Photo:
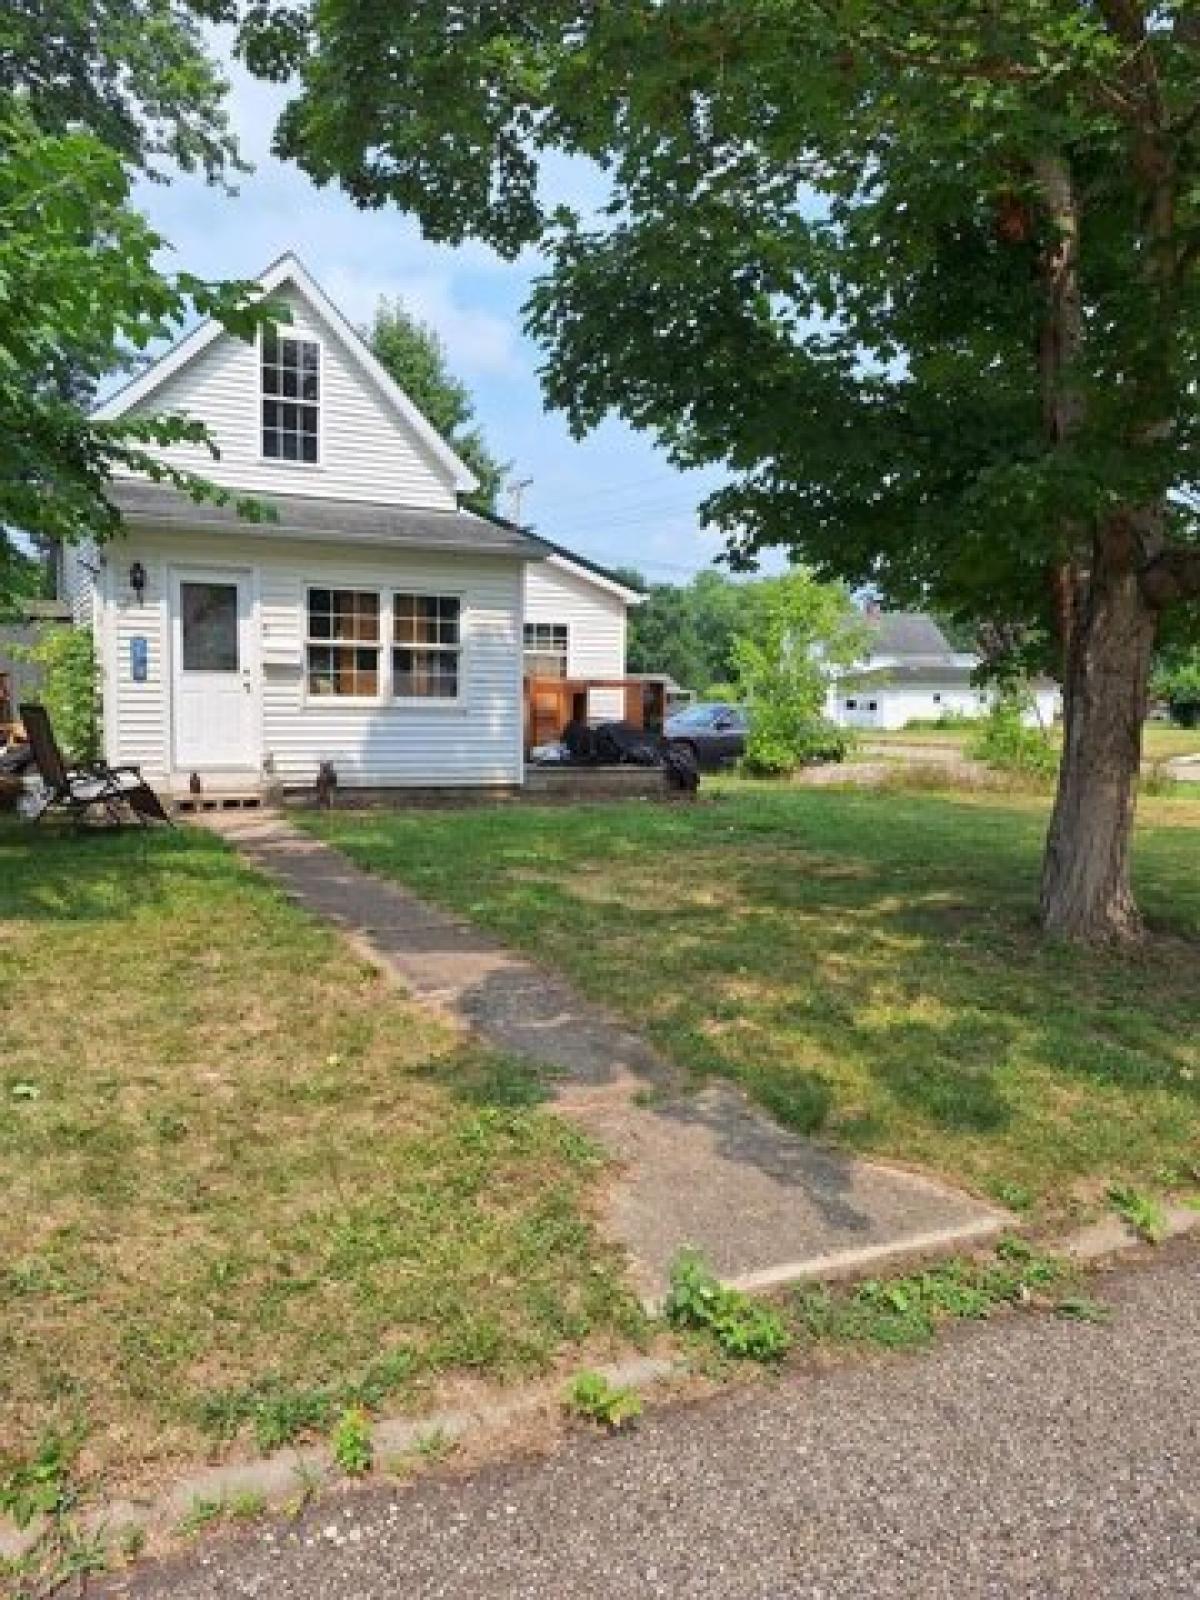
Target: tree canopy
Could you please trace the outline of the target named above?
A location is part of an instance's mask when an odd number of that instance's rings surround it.
[[[637,586],[645,588],[645,599],[629,611],[627,657],[630,672],[666,672],[681,685],[703,695],[715,686],[731,684],[736,673],[735,642],[738,636],[752,633],[763,610],[766,588],[777,579],[734,580],[715,570],[704,570],[686,584],[657,583],[646,586],[638,573],[630,574]]]
[[[227,83],[206,46],[196,12],[213,8],[170,0],[6,0],[0,11],[0,92],[19,92],[36,121],[49,132],[84,127],[134,166],[160,174],[163,162],[186,171],[200,170],[212,181],[242,168],[224,106]]]
[[[128,451],[171,432],[91,427],[84,418],[101,379],[142,360],[147,341],[176,328],[192,307],[235,308],[243,292],[222,296],[193,280],[159,276],[152,257],[163,245],[128,208],[131,171],[164,180],[172,170],[200,172],[216,183],[243,169],[223,104],[227,83],[205,44],[197,13],[211,8],[168,0],[12,0],[0,13],[0,184],[6,199],[0,253],[8,277],[0,286],[0,417],[5,529],[0,536],[0,592],[54,584],[61,539],[111,531],[116,519],[102,492],[111,467],[133,461]],[[43,555],[33,566],[13,541],[8,515],[22,517],[22,530]]]
[[[467,387],[450,372],[444,345],[436,330],[413,317],[400,302],[380,299],[372,323],[360,331],[383,367],[479,479],[479,487],[468,499],[468,503],[494,511],[506,468],[489,450],[480,428],[473,424],[474,404]]]
[[[251,335],[265,309],[254,283],[211,284],[187,274],[163,275],[155,264],[164,242],[128,205],[129,179],[120,157],[85,131],[46,135],[12,96],[0,100],[0,217],[0,478],[0,591],[26,585],[27,566],[10,530],[54,540],[106,537],[120,522],[104,491],[114,470],[141,471],[199,496],[232,499],[194,474],[166,466],[148,448],[182,441],[208,442],[204,426],[175,416],[132,416],[109,422],[91,420],[74,399],[63,397],[58,379],[85,356],[101,372],[109,351],[123,344],[140,349],[175,332],[194,313],[218,315],[234,332]],[[250,516],[262,513],[251,501],[237,501]]]
[[[511,7],[484,0],[394,8],[345,0],[307,12],[256,6],[241,41],[255,70],[299,78],[278,132],[278,149],[366,205],[395,203],[416,213],[431,238],[483,238],[508,256],[537,241],[550,260],[529,304],[529,326],[545,348],[544,389],[581,432],[612,411],[655,435],[680,467],[721,463],[730,479],[704,509],[726,529],[734,562],[781,543],[820,575],[873,586],[891,603],[919,603],[1052,639],[1066,687],[1066,747],[1043,879],[1043,916],[1049,929],[1091,939],[1137,934],[1127,866],[1141,724],[1159,617],[1172,609],[1196,632],[1200,553],[1194,486],[1200,481],[1200,23],[1193,0],[648,0],[588,8],[547,0]],[[589,159],[609,182],[609,202],[585,211],[564,206],[544,183],[549,150]]]

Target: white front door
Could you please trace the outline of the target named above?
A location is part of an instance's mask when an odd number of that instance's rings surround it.
[[[200,568],[175,570],[172,575],[173,734],[175,768],[185,770],[258,771],[257,700],[253,666],[249,575],[240,571]]]

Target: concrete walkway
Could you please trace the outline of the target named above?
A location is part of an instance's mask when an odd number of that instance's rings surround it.
[[[619,1160],[618,1174],[608,1193],[605,1227],[628,1250],[637,1287],[650,1302],[662,1296],[672,1259],[684,1245],[699,1248],[724,1279],[746,1288],[855,1270],[874,1261],[964,1245],[996,1234],[1008,1220],[1002,1212],[925,1177],[833,1153],[782,1129],[727,1084],[688,1094],[679,1075],[651,1047],[563,981],[393,882],[362,872],[338,852],[271,813],[219,812],[203,819],[307,909],[335,924],[364,957],[388,972],[413,996],[502,1050],[533,1060],[548,1070],[554,1108],[577,1121]]]

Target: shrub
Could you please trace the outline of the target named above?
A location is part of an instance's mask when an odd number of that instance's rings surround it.
[[[968,754],[994,768],[1042,779],[1052,778],[1058,769],[1058,752],[1042,728],[1027,725],[1025,718],[1032,704],[1028,695],[1018,692],[1005,692],[997,700],[981,723],[968,748]]]
[[[786,777],[802,766],[820,762],[841,762],[853,746],[853,736],[849,731],[823,719],[806,714],[804,708],[781,703],[756,703],[753,713],[742,767],[748,775],[756,777]]]
[[[48,630],[28,651],[28,657],[43,669],[43,685],[36,698],[44,704],[52,719],[57,739],[68,761],[79,763],[94,761],[100,754],[99,697],[98,671],[92,634],[85,628],[56,627]]]
[[[831,669],[848,665],[861,655],[864,637],[862,623],[843,589],[819,582],[803,570],[795,570],[771,584],[756,615],[754,631],[734,638],[734,657],[739,693],[751,716],[744,761],[745,771],[754,776],[787,776],[803,763],[823,759],[840,759],[846,748],[845,735],[822,718]]]

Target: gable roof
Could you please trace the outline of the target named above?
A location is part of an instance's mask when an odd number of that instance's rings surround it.
[[[280,494],[273,491],[255,496],[275,508],[276,520],[255,524],[240,516],[234,504],[199,502],[167,485],[130,479],[114,479],[105,491],[128,523],[247,534],[260,532],[294,538],[325,540],[345,538],[364,543],[381,543],[418,549],[508,555],[535,561],[543,558],[538,542],[510,524],[501,524],[463,509],[419,510],[388,504]]]
[[[904,612],[882,612],[870,619],[872,630],[870,645],[870,655],[892,655],[900,657],[935,658],[953,659],[954,652],[942,631],[930,616],[922,613]]]
[[[467,494],[478,487],[478,479],[385,370],[355,328],[325,294],[294,253],[288,252],[266,269],[256,280],[267,296],[290,284],[339,340],[360,369],[439,464],[448,472],[457,491]],[[207,318],[170,348],[164,355],[95,408],[93,415],[99,420],[111,420],[123,416],[159,389],[166,380],[187,366],[222,335],[232,337],[217,319]]]
[[[617,594],[629,604],[641,604],[645,597],[644,590],[633,586],[609,569],[540,534],[534,533],[529,536],[543,546],[549,563],[569,568],[586,581]]]

